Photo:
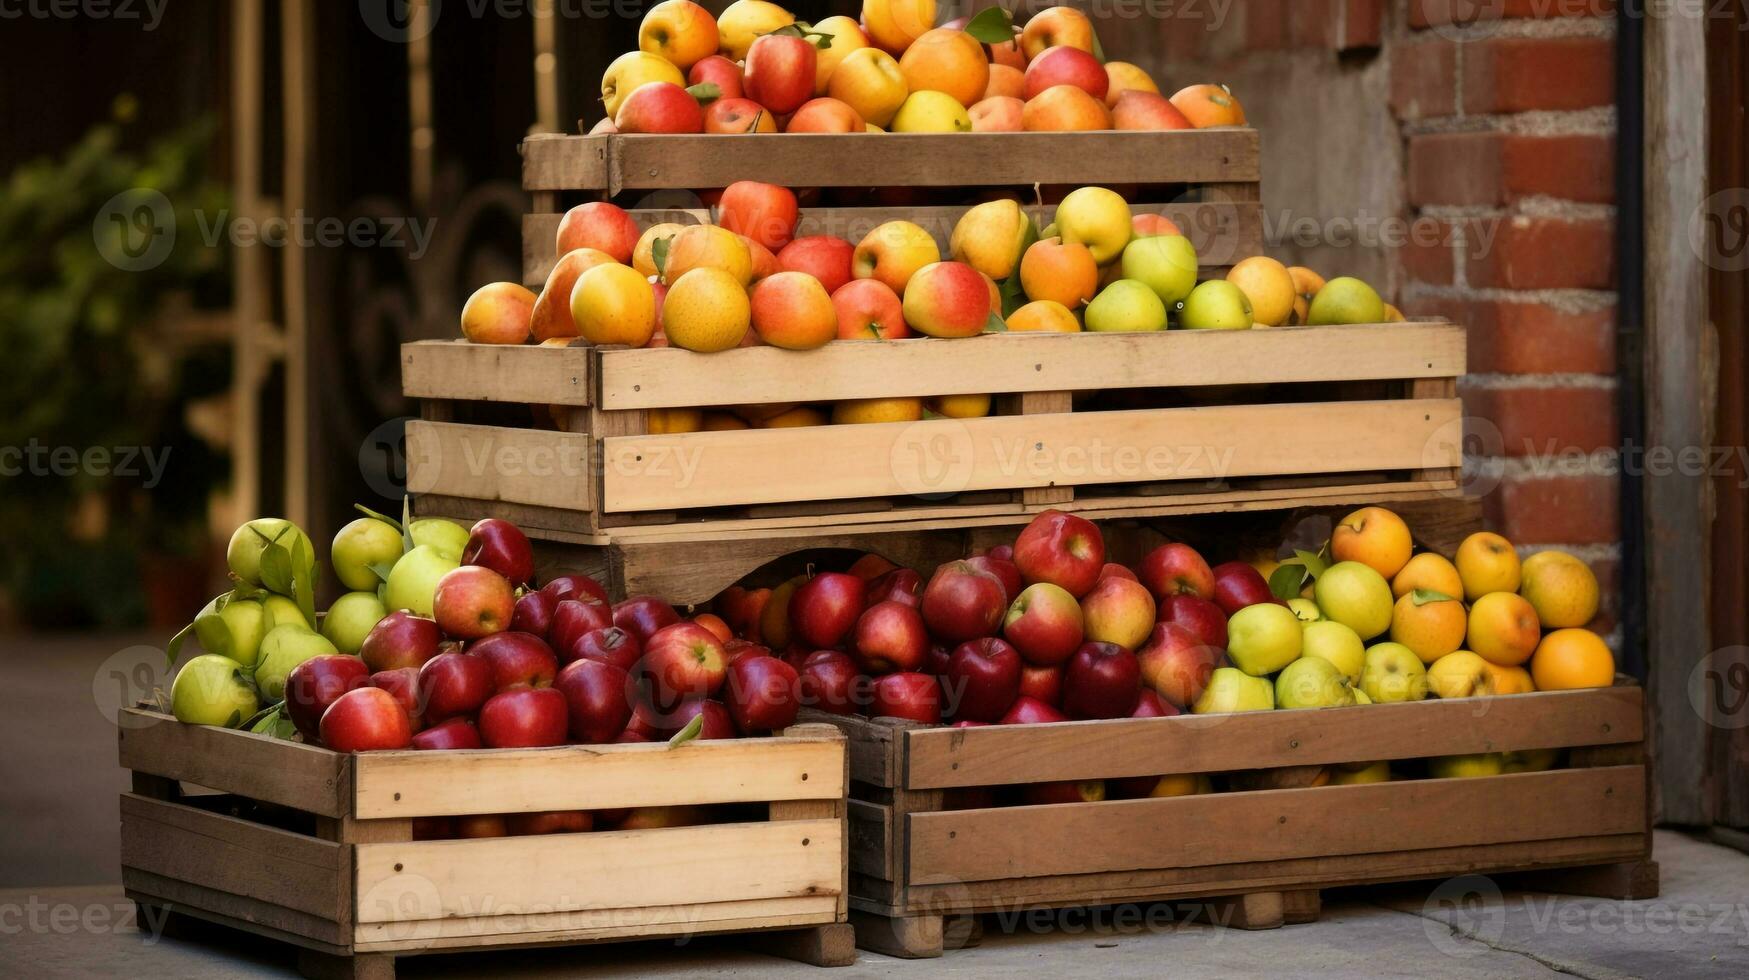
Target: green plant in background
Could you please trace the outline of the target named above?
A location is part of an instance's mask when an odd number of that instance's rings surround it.
[[[9,545],[0,561],[0,598],[30,625],[121,625],[141,621],[143,610],[142,556],[194,556],[205,546],[208,497],[228,475],[228,461],[189,430],[187,406],[226,391],[230,383],[229,346],[224,338],[189,338],[184,328],[192,310],[228,305],[227,251],[204,242],[201,232],[225,212],[227,193],[204,173],[212,126],[203,122],[134,150],[124,144],[124,125],[134,112],[130,98],[121,98],[114,121],[96,126],[61,157],[27,162],[0,180],[0,358],[7,380],[0,388],[0,531]],[[162,194],[154,228],[140,228],[129,194]],[[171,227],[176,233],[136,262],[142,233],[157,235]]]

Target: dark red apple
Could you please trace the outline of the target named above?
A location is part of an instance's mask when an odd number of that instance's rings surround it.
[[[923,585],[921,577],[914,569],[900,567],[893,569],[872,580],[866,588],[865,604],[871,606],[884,601],[895,601],[916,609],[920,605]]]
[[[413,734],[412,726],[402,705],[390,692],[374,687],[362,687],[340,694],[323,714],[319,726],[320,739],[324,745],[336,752],[348,752],[404,749],[410,745]]]
[[[798,681],[801,705],[841,715],[855,714],[857,706],[854,697],[854,687],[859,674],[854,661],[841,651],[826,650],[813,652],[806,658],[800,671]]]
[[[929,649],[929,635],[921,615],[917,610],[897,601],[887,601],[868,607],[855,622],[851,646],[858,665],[870,675],[919,670]]]
[[[940,643],[932,643],[921,668],[922,672],[937,676],[945,675],[950,660],[955,647]]]
[[[1021,795],[1027,805],[1047,805],[1077,803],[1100,802],[1107,798],[1106,786],[1103,780],[1071,781],[1031,784],[1024,786]]]
[[[669,603],[657,597],[649,596],[635,596],[625,600],[612,608],[612,624],[632,634],[647,647],[649,638],[662,629],[681,622],[681,618]]]
[[[798,588],[791,598],[789,606],[790,622],[794,635],[803,643],[817,649],[837,647],[856,625],[865,605],[866,583],[855,575],[828,572],[816,575]]]
[[[1039,514],[1019,535],[1014,545],[1014,561],[1024,581],[1030,584],[1045,582],[1059,586],[1078,599],[1092,589],[1105,563],[1105,548],[1101,533],[1095,525],[1083,518],[1055,510],[1048,510]]]
[[[506,814],[506,829],[510,836],[521,836],[589,832],[593,827],[592,816],[588,811],[567,811],[526,812]]]
[[[525,585],[533,576],[534,564],[531,544],[526,536],[515,524],[501,519],[487,518],[479,521],[473,526],[461,556],[461,564],[482,566],[497,572],[516,586]]]
[[[1028,663],[1037,666],[1054,666],[1065,662],[1081,645],[1084,639],[1082,607],[1074,596],[1062,588],[1050,583],[1041,582],[1029,586],[1014,600],[1005,617],[1002,636],[1010,642]]]
[[[963,643],[952,652],[943,679],[948,714],[955,719],[992,723],[1002,718],[1019,696],[1022,660],[1015,648],[1000,638],[983,638]]]
[[[412,839],[416,841],[453,839],[457,836],[454,818],[446,817],[412,817]]]
[[[540,590],[553,596],[556,601],[592,596],[601,602],[608,602],[609,598],[606,589],[592,577],[579,573],[570,573],[556,576],[545,583]]]
[[[645,644],[643,668],[651,680],[659,703],[667,706],[682,698],[704,698],[716,693],[724,682],[727,660],[722,644],[711,631],[695,623],[681,622],[657,630]]]
[[[1041,667],[1023,663],[1020,687],[1021,695],[1054,707],[1061,705],[1063,668],[1061,666]]]
[[[1213,599],[1214,579],[1212,571],[1201,555],[1187,544],[1173,542],[1158,547],[1143,558],[1137,569],[1138,579],[1150,590],[1158,604],[1174,594],[1187,594]]]
[[[562,655],[567,655],[584,634],[614,625],[612,606],[591,597],[559,601],[553,612],[548,637],[551,648]]]
[[[424,705],[426,721],[436,724],[451,718],[474,715],[495,690],[495,678],[492,665],[482,657],[456,652],[446,652],[427,662],[419,671],[418,682],[419,700]]]
[[[369,632],[360,645],[359,656],[371,672],[408,667],[419,667],[439,653],[439,646],[443,638],[441,630],[435,620],[416,616],[404,609],[386,614]]]
[[[792,666],[771,656],[745,656],[729,664],[723,698],[737,729],[747,735],[761,734],[782,729],[794,723],[799,709],[799,674]]]
[[[419,750],[454,750],[483,748],[483,744],[476,726],[467,718],[455,717],[424,730],[413,736],[410,746]]]
[[[1068,721],[1068,717],[1051,705],[1036,699],[1023,695],[1018,697],[1009,709],[996,723],[1001,724],[1035,724]]]
[[[956,644],[997,634],[1007,607],[1005,587],[996,575],[962,561],[945,563],[936,569],[924,591],[920,611],[931,635],[940,640]]]
[[[1011,560],[996,558],[986,554],[965,559],[967,564],[993,574],[1003,583],[1006,601],[1010,603],[1020,594],[1025,586],[1019,569]]]
[[[1217,566],[1212,570],[1214,577],[1214,601],[1228,617],[1241,609],[1251,605],[1277,601],[1270,590],[1267,582],[1259,571],[1249,564],[1241,561],[1230,561]]]
[[[1118,563],[1107,562],[1103,567],[1098,578],[1103,579],[1110,577],[1124,578],[1133,581],[1139,581],[1138,576],[1128,567]]]
[[[1182,714],[1180,709],[1162,700],[1157,693],[1151,690],[1143,689],[1140,693],[1136,707],[1130,717],[1137,718],[1170,717]],[[1148,789],[1152,788],[1151,782]]]
[[[652,739],[638,732],[627,729],[613,739],[613,744],[631,744],[650,743]]]
[[[560,600],[550,593],[537,590],[525,593],[517,600],[510,627],[512,631],[523,632],[538,636],[544,639],[548,637],[553,612]]]
[[[682,730],[697,716],[703,715],[702,727],[698,738],[702,740],[736,739],[737,735],[733,720],[726,706],[716,700],[704,699],[690,699],[682,702],[667,718],[668,726],[663,733],[664,738]]]
[[[991,558],[1012,562],[1014,559],[1014,550],[1012,544],[1000,544],[990,548],[984,553]]]
[[[634,671],[642,656],[642,646],[636,636],[614,625],[586,632],[577,638],[565,653],[567,663],[582,659],[596,660],[614,665],[628,672]]]
[[[502,691],[515,687],[546,687],[550,685],[558,669],[556,657],[545,641],[530,634],[506,632],[490,636],[476,642],[468,648],[467,655],[481,658],[492,667],[494,690]]]
[[[1175,623],[1161,623],[1156,626],[1147,643],[1138,654],[1142,682],[1152,688],[1166,702],[1180,709],[1188,708],[1207,686],[1214,670],[1221,660],[1222,651],[1205,643],[1187,628]]]
[[[1211,600],[1195,595],[1182,593],[1168,596],[1160,602],[1157,612],[1158,621],[1175,623],[1188,629],[1206,644],[1220,650],[1225,650],[1228,642],[1227,615]]]
[[[567,734],[567,708],[565,695],[550,687],[516,687],[493,695],[480,709],[478,725],[482,741],[489,748],[524,748],[562,745]]]
[[[612,741],[627,725],[631,718],[635,685],[626,671],[612,664],[592,659],[579,659],[567,665],[556,677],[553,687],[563,695],[567,707],[568,729],[572,739],[583,744],[603,744]]]
[[[374,673],[369,677],[369,686],[390,692],[406,712],[413,730],[417,733],[423,726],[423,712],[418,690],[418,677],[421,669],[408,667]]]
[[[771,589],[749,590],[737,585],[724,590],[713,603],[714,607],[736,636],[762,643],[758,631],[759,619],[765,603],[769,601]]]
[[[724,650],[727,663],[731,666],[738,660],[750,656],[776,656],[769,648],[761,644],[738,638],[733,638],[724,642]],[[799,670],[800,661],[805,658],[800,656],[784,660]]]
[[[497,572],[483,566],[465,564],[446,573],[437,583],[433,597],[433,615],[438,627],[448,636],[464,639],[475,639],[503,631],[509,627],[515,612],[515,588],[509,580]]]
[[[632,715],[626,726],[626,732],[640,736],[647,741],[653,741],[666,737],[668,716],[656,709],[646,701],[639,699],[633,703]]]
[[[937,678],[925,674],[908,672],[887,675],[876,680],[872,688],[868,713],[870,717],[894,717],[929,724],[938,724],[941,720],[941,697]]]
[[[320,655],[298,664],[288,675],[285,687],[285,707],[287,715],[306,741],[314,742],[320,738],[319,726],[322,715],[335,700],[346,692],[367,685],[370,671],[360,658],[347,655]]]
[[[1128,717],[1135,709],[1139,697],[1140,667],[1136,655],[1116,644],[1090,641],[1078,649],[1064,667],[1062,704],[1064,712],[1074,719],[1104,719]]]
[[[495,838],[508,836],[507,822],[505,816],[500,814],[473,814],[454,817],[454,834],[456,838],[467,839]]]

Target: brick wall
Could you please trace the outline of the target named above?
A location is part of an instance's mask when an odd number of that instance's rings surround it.
[[[1102,29],[1108,55],[1148,66],[1167,91],[1195,81],[1229,83],[1264,136],[1266,227],[1272,255],[1332,275],[1357,275],[1375,284],[1410,314],[1445,315],[1470,327],[1471,374],[1460,387],[1471,422],[1469,473],[1485,496],[1489,522],[1527,552],[1552,545],[1582,555],[1598,572],[1607,596],[1598,629],[1614,629],[1620,547],[1615,359],[1614,0],[1234,0],[1222,18],[1214,0],[1162,1],[1147,28]]]

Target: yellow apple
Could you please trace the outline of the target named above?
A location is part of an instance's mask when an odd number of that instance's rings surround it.
[[[1391,510],[1374,506],[1354,511],[1342,519],[1333,530],[1330,545],[1332,557],[1337,561],[1358,561],[1371,567],[1386,579],[1392,578],[1408,563],[1413,547],[1412,535],[1405,522]]]
[[[869,39],[856,20],[850,16],[837,15],[824,19],[813,25],[815,31],[832,36],[828,46],[816,50],[816,77],[815,96],[827,95],[830,80],[836,69],[851,52],[869,46]]]
[[[1159,92],[1157,84],[1145,70],[1131,63],[1119,61],[1109,61],[1104,65],[1108,78],[1108,87],[1105,100],[1108,107],[1115,107],[1117,101],[1122,92],[1131,90],[1155,93]]]
[[[620,105],[631,92],[642,85],[653,82],[668,82],[684,87],[686,83],[684,75],[678,67],[660,56],[643,51],[633,51],[622,54],[610,64],[603,76],[601,87],[602,99],[608,118],[616,118]]]
[[[723,227],[712,225],[692,225],[684,228],[674,236],[668,253],[664,279],[671,284],[690,271],[697,268],[717,268],[729,272],[743,287],[751,282],[753,270],[753,259],[747,240]]]
[[[1469,647],[1488,661],[1504,666],[1518,666],[1524,664],[1536,650],[1542,638],[1541,626],[1534,608],[1523,597],[1511,592],[1495,592],[1484,595],[1471,606],[1468,621]]]
[[[921,420],[923,411],[923,401],[916,398],[876,398],[843,401],[833,404],[831,418],[832,424],[853,424],[895,422],[908,422]]]
[[[988,394],[963,394],[959,395],[937,396],[928,400],[927,405],[928,409],[944,417],[957,419],[980,418],[989,416],[992,406],[992,396]]]
[[[1472,602],[1491,592],[1517,592],[1521,583],[1521,564],[1512,543],[1500,535],[1489,532],[1477,532],[1467,537],[1458,547],[1455,564],[1464,586],[1465,598]]]
[[[652,338],[656,325],[655,297],[651,282],[629,266],[605,263],[590,269],[579,278],[570,297],[573,317],[581,336],[596,345],[621,345],[641,348]]]
[[[1433,778],[1469,778],[1499,775],[1503,772],[1503,757],[1501,753],[1483,753],[1477,754],[1436,757],[1428,760],[1429,775]]]
[[[877,47],[895,56],[902,54],[914,41],[935,26],[936,12],[936,0],[863,0],[861,20],[872,43]]]
[[[966,108],[957,100],[946,93],[930,90],[919,90],[910,93],[891,119],[891,132],[972,132],[972,123]]]
[[[737,0],[725,9],[717,19],[720,52],[734,61],[743,61],[751,44],[759,35],[766,34],[796,22],[793,14],[776,4],[762,0]]]
[[[1392,622],[1392,603],[1389,586],[1373,568],[1358,562],[1349,561],[1334,564],[1318,577],[1314,586],[1314,600],[1328,619],[1345,624],[1365,641],[1386,632]]]
[[[1373,703],[1386,703],[1423,700],[1427,694],[1426,668],[1414,652],[1398,643],[1388,642],[1377,644],[1367,649],[1359,687]]]
[[[1464,597],[1463,582],[1455,566],[1442,555],[1432,552],[1425,552],[1412,556],[1391,581],[1392,593],[1397,598],[1416,590],[1432,591],[1458,598]]]
[[[1088,248],[1097,265],[1104,266],[1120,256],[1133,235],[1133,217],[1128,204],[1116,192],[1100,187],[1083,187],[1069,193],[1058,206],[1055,216],[1059,236],[1066,243],[1082,243]]]
[[[1093,24],[1085,12],[1071,6],[1056,6],[1039,11],[1027,20],[1020,38],[1020,47],[1029,63],[1050,46],[1068,46],[1092,53],[1095,49]]]
[[[1348,678],[1349,684],[1358,684],[1365,664],[1365,646],[1353,629],[1341,623],[1326,620],[1303,624],[1302,630],[1302,656],[1323,659],[1331,663]]]
[[[953,259],[963,262],[996,280],[1006,279],[1017,270],[1024,251],[1035,237],[1032,223],[1017,201],[1006,199],[982,203],[968,210],[957,222],[950,237],[950,252]]]
[[[708,11],[691,0],[663,0],[647,12],[639,27],[639,44],[640,50],[661,56],[683,71],[690,68],[693,64],[717,51],[719,40],[718,24]]]
[[[1211,779],[1207,774],[1162,775],[1149,795],[1155,798],[1168,798],[1195,795],[1205,795],[1213,792]]]
[[[1503,695],[1532,693],[1536,691],[1536,686],[1529,671],[1519,666],[1505,666],[1489,663],[1490,683],[1495,694]]]
[[[828,82],[828,95],[853,107],[869,126],[887,127],[908,97],[909,87],[896,60],[880,48],[866,47],[852,50],[842,58]]]
[[[1428,665],[1462,647],[1467,627],[1467,617],[1462,601],[1441,593],[1415,591],[1400,597],[1394,606],[1390,634],[1392,640],[1410,648]]]
[[[1338,767],[1332,775],[1331,785],[1354,785],[1390,782],[1391,774],[1388,762],[1381,761],[1369,764],[1357,770]]]
[[[1548,550],[1534,554],[1522,563],[1520,593],[1535,609],[1543,626],[1550,629],[1586,626],[1596,615],[1599,603],[1599,585],[1593,572],[1585,562],[1565,552]]]
[[[911,221],[896,220],[884,223],[871,230],[853,251],[852,273],[857,278],[873,278],[882,282],[902,297],[907,284],[918,270],[940,260],[939,246],[928,232]]]
[[[1427,670],[1427,681],[1430,692],[1436,697],[1444,699],[1495,695],[1493,674],[1487,661],[1470,651],[1458,650],[1439,658]]]

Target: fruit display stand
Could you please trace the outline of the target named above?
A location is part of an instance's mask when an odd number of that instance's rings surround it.
[[[1248,929],[1317,919],[1319,889],[1471,874],[1535,873],[1526,883],[1550,890],[1634,899],[1655,896],[1642,690],[1622,684],[1613,688],[1328,709],[961,728],[810,713],[810,720],[835,723],[850,736],[852,917],[860,947],[894,955],[923,958],[943,953],[945,920],[981,913],[1197,898],[1222,900],[1214,919]],[[1150,775],[1227,773],[1229,791],[1206,795],[953,810],[956,790]],[[1466,778],[1416,779],[1355,785],[1317,785],[1322,767],[1459,754],[1564,749],[1567,768]]]
[[[855,959],[846,919],[846,742],[832,727],[800,724],[772,738],[690,743],[672,751],[660,744],[574,746],[546,749],[344,754],[239,731],[179,724],[167,716],[129,709],[121,727],[120,762],[133,773],[133,791],[121,796],[121,852],[125,892],[135,902],[295,944],[304,975],[393,978],[395,957],[434,952],[737,933],[761,949],[819,965],[845,965]],[[604,832],[480,839],[414,840],[415,819],[469,814],[726,804],[737,822]],[[185,782],[220,794],[184,790]]]

